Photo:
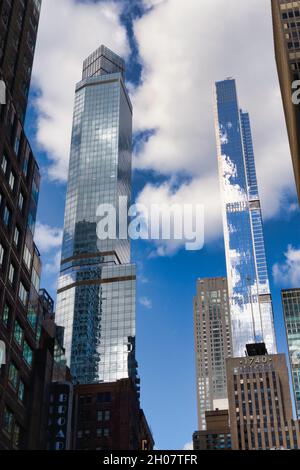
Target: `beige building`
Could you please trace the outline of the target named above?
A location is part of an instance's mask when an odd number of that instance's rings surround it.
[[[206,412],[206,431],[199,431],[194,433],[193,438],[193,446],[194,450],[231,450],[231,433],[229,425],[229,415],[228,410],[214,411],[210,411]]]
[[[300,87],[295,84],[293,89],[293,83],[300,79],[300,1],[271,0],[272,7],[275,53],[281,91],[292,157],[298,195],[300,201],[300,105],[293,102],[292,97],[293,93]]]
[[[211,278],[197,280],[197,294],[194,300],[194,327],[196,359],[197,391],[197,401],[199,429],[201,431],[206,429],[206,420],[205,415],[206,411],[212,411],[216,409],[228,409],[226,370],[226,358],[230,356],[232,350],[230,316],[228,297],[227,278]]]
[[[300,435],[299,422],[293,420],[293,413],[289,382],[289,378],[285,354],[267,355],[264,345],[247,345],[248,356],[239,358],[228,358],[227,366],[229,409],[232,443],[232,449],[238,450],[298,449],[300,445]]]

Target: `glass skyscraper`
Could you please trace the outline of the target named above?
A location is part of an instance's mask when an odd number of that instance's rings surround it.
[[[241,111],[238,102],[235,79],[228,79],[215,84],[215,121],[222,202],[223,223],[225,244],[233,345],[233,357],[245,356],[245,347],[247,343],[265,342],[269,354],[276,354],[276,346],[272,302],[270,291],[265,251],[261,209],[257,183],[250,122],[248,113]]]
[[[102,45],[84,61],[82,81],[77,84],[76,91],[65,218],[60,278],[59,277],[57,308],[57,323],[65,328],[65,341],[66,355],[74,380],[82,384],[91,383],[111,382],[136,375],[135,344],[135,297],[136,281],[135,266],[130,263],[130,240],[100,240],[97,236],[97,209],[100,204],[109,204],[118,209],[119,197],[127,197],[130,201],[131,189],[132,145],[132,106],[124,84],[125,64],[121,58]]]
[[[300,419],[300,288],[295,289],[282,290],[282,298],[284,317],[286,329],[290,361],[296,405],[298,419]]]

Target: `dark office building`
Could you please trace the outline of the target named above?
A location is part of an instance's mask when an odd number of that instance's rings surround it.
[[[81,385],[75,386],[74,399],[74,430],[73,445],[75,450],[153,450],[154,444],[152,435],[143,412],[140,408],[139,397],[134,384],[130,379],[124,379],[113,383],[107,383],[88,385]]]
[[[33,398],[39,396],[47,377],[48,351],[51,357],[51,341],[48,336],[52,334],[44,323],[42,302],[39,290],[39,283],[41,268],[40,256],[33,240],[39,190],[40,173],[23,128],[39,17],[40,1],[28,0],[0,0],[0,79],[4,81],[6,88],[5,104],[0,105],[0,340],[6,344],[6,364],[1,367],[0,384],[0,449],[36,448],[40,447],[40,438],[34,443],[33,427],[42,425],[37,414],[33,418],[31,406]],[[45,347],[47,351],[41,351]]]
[[[0,79],[4,80],[9,93],[20,121],[18,132],[21,132],[22,127],[25,117],[34,55],[39,19],[41,0],[0,0]]]
[[[50,397],[49,412],[47,430],[47,438],[46,449],[48,450],[57,451],[72,450],[72,431],[73,425],[72,421],[73,413],[73,385],[71,381],[62,381],[60,382],[53,382],[50,387]]]
[[[208,411],[205,413],[206,421],[206,430],[202,431],[195,432],[193,436],[193,444],[194,450],[231,450],[231,435],[229,423],[229,414],[227,410],[217,410],[215,411]]]
[[[300,104],[293,103],[292,94],[294,93],[293,82],[300,79],[300,5],[299,1],[292,2],[288,0],[271,0],[272,7],[275,53],[281,91],[290,146],[299,200],[300,200]],[[299,89],[299,85],[295,88]]]
[[[227,359],[228,394],[229,402],[229,411],[233,450],[247,450],[298,449],[300,445],[300,434],[299,421],[294,421],[289,382],[289,377],[285,354],[268,355],[264,343],[247,345],[247,356],[245,357]]]

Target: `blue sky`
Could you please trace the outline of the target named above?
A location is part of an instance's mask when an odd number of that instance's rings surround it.
[[[80,2],[73,0],[44,0],[26,126],[42,175],[38,216],[37,242],[41,250],[44,268],[42,283],[55,298],[64,210],[74,84],[80,80],[81,61],[103,42],[127,59],[127,79],[134,106],[135,149],[134,153],[133,198],[142,202],[150,195],[156,201],[196,201],[204,204],[206,211],[206,241],[203,251],[187,252],[181,247],[175,250],[166,244],[162,247],[144,242],[133,242],[132,257],[138,268],[137,323],[137,347],[143,406],[154,434],[158,449],[181,449],[190,442],[197,423],[193,327],[193,300],[197,278],[226,275],[217,179],[217,161],[213,122],[212,87],[214,81],[231,76],[236,77],[242,105],[249,110],[252,124],[258,176],[265,222],[265,241],[272,291],[279,350],[286,351],[280,296],[281,287],[300,286],[300,212],[297,205],[293,177],[273,54],[271,20],[268,0],[253,0],[249,6],[244,2],[218,0],[214,2],[191,0],[182,10],[182,0],[155,0]],[[250,45],[251,22],[256,24],[256,36]],[[215,29],[207,26],[211,17],[215,18]],[[247,15],[250,23],[241,27],[241,20]],[[216,14],[221,7],[224,12],[221,22]],[[232,30],[240,37],[238,44]]]

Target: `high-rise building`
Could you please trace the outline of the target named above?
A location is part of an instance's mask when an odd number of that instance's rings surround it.
[[[82,81],[77,84],[76,92],[67,196],[61,266],[58,291],[56,323],[64,327],[66,356],[74,381],[83,384],[111,382],[126,378],[135,379],[136,373],[135,346],[135,285],[136,281],[135,266],[130,263],[130,241],[117,236],[113,239],[105,240],[97,237],[98,206],[103,204],[118,209],[120,197],[130,199],[131,188],[132,124],[132,107],[124,83],[125,64],[122,59],[105,47],[103,45],[84,61]]]
[[[292,96],[299,88],[299,84],[292,84],[300,79],[300,1],[278,0],[271,0],[272,8],[275,54],[280,85],[287,128],[294,170],[295,177],[299,200],[300,200],[300,105],[293,101]]]
[[[282,300],[287,339],[289,352],[289,356],[292,376],[294,393],[296,402],[297,415],[300,420],[300,289],[299,288],[282,290]]]
[[[0,1],[0,79],[5,83],[5,104],[0,104],[0,340],[6,344],[6,364],[1,367],[0,382],[0,449],[39,448],[39,442],[33,440],[33,428],[37,422],[41,423],[37,415],[33,417],[31,407],[33,398],[44,386],[43,380],[47,380],[47,373],[43,377],[37,374],[37,368],[43,359],[48,360],[41,352],[45,346],[51,356],[51,339],[43,343],[43,338],[49,336],[43,324],[43,311],[39,289],[41,265],[39,253],[33,241],[40,178],[39,169],[24,131],[23,124],[26,108],[29,83],[39,17],[40,1],[28,0]],[[35,434],[39,440],[41,435]]]
[[[229,423],[229,414],[228,410],[217,410],[213,411],[207,411],[205,415],[206,417],[206,430],[195,432],[193,436],[193,446],[194,450],[198,451],[203,450],[231,450],[232,447],[231,442],[231,433]]]
[[[152,434],[143,412],[140,408],[139,397],[135,387],[131,379],[123,379],[113,383],[108,383],[76,386],[74,392],[74,423],[73,448],[76,450],[153,450],[154,444]]]
[[[259,450],[282,449],[298,449],[300,445],[300,432],[299,421],[294,421],[289,382],[289,375],[284,354],[272,355],[267,355],[265,344],[257,344],[247,345],[248,356],[227,359],[228,395],[231,433],[233,450]]]
[[[262,217],[256,174],[250,122],[248,114],[239,109],[235,80],[229,79],[215,83],[215,120],[222,204],[223,224],[225,245],[233,346],[233,356],[239,357],[245,355],[245,344],[265,341],[269,353],[276,353],[276,347],[272,302],[270,291],[265,251]]]
[[[196,360],[197,392],[198,421],[199,431],[206,430],[206,412],[217,409],[228,409],[226,370],[226,359],[231,355],[232,349],[230,316],[228,296],[227,278],[197,279],[197,294],[194,300],[194,329]]]
[[[4,80],[8,91],[13,101],[16,112],[20,121],[19,132],[21,132],[21,127],[25,118],[34,54],[41,6],[41,0],[13,0],[15,1],[2,0],[0,3],[0,79]]]

